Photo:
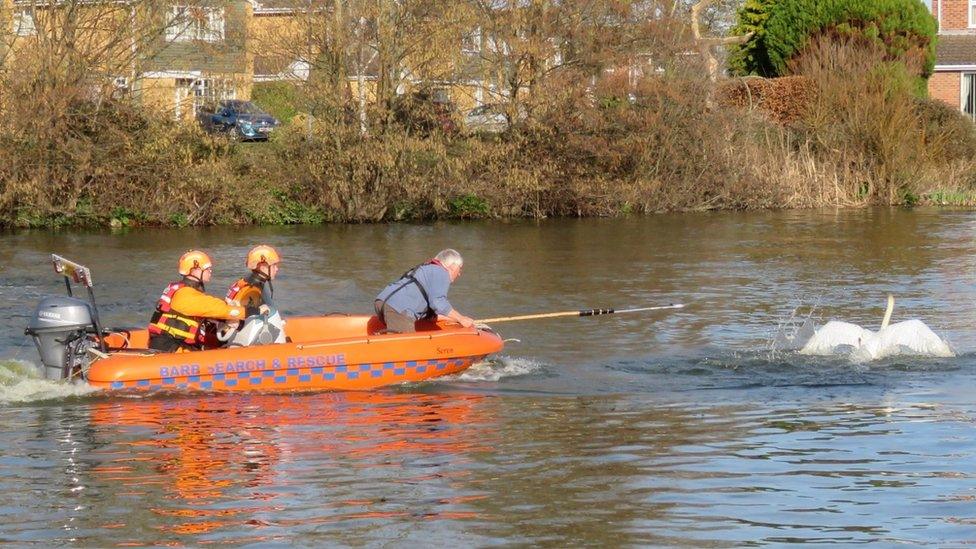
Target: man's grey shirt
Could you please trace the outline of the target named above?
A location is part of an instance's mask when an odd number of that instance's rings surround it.
[[[417,285],[402,277],[385,288],[377,295],[376,300],[385,300],[390,307],[400,313],[418,319],[425,317],[428,310],[428,305]],[[448,300],[447,295],[451,282],[449,273],[444,267],[434,264],[425,264],[416,269],[413,275],[423,287],[430,301],[429,305],[431,310],[440,315],[447,315],[453,308]],[[401,290],[396,291],[400,286],[406,284]]]

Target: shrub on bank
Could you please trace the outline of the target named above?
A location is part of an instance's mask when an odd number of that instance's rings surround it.
[[[926,6],[917,0],[748,0],[739,11],[739,21],[732,31],[736,36],[754,32],[749,42],[731,49],[729,65],[734,74],[742,75],[779,76],[793,74],[789,66],[792,60],[806,49],[811,41],[823,36],[875,46],[883,50],[886,60],[902,62],[908,66],[912,74],[927,78],[931,73],[935,63],[936,22]]]
[[[765,151],[754,151],[758,156],[773,155],[765,161],[775,167],[786,167],[782,180],[793,190],[789,205],[824,202],[836,204],[915,204],[931,196],[970,196],[976,179],[976,127],[957,110],[938,102],[914,96],[915,79],[903,63],[887,61],[885,49],[855,40],[836,40],[823,37],[811,41],[806,50],[791,61],[791,69],[797,76],[772,79],[753,78],[725,83],[718,97],[724,106],[748,107],[752,113],[781,127],[763,130],[768,145]],[[799,83],[804,93],[795,93]]]
[[[783,124],[795,122],[801,119],[814,99],[816,92],[815,82],[805,76],[790,76],[770,79],[755,77],[732,79],[721,84],[718,95],[718,101],[724,106],[730,106],[748,110],[760,110],[769,116],[773,121]]]
[[[912,96],[911,76],[891,65],[863,61],[870,52],[802,56],[795,66],[802,76],[774,81],[754,80],[728,82],[720,108],[708,109],[705,78],[670,76],[644,80],[637,86],[611,75],[594,81],[582,72],[575,81],[553,82],[561,90],[541,90],[552,99],[516,129],[497,136],[447,136],[435,131],[420,135],[396,124],[364,135],[355,120],[303,117],[302,122],[284,126],[269,143],[234,143],[121,102],[74,105],[59,122],[59,132],[31,132],[29,124],[0,127],[0,147],[7,161],[0,164],[0,222],[5,226],[132,225],[189,225],[239,223],[289,224],[498,217],[597,216],[681,210],[774,208],[864,204],[957,203],[973,196],[976,185],[976,127],[952,109]]]
[[[8,118],[9,125],[0,134],[0,148],[5,154],[5,162],[0,163],[0,213],[5,225],[32,226],[106,224],[114,218],[116,223],[157,222],[182,212],[189,224],[218,219],[231,220],[232,216],[218,211],[223,201],[217,199],[223,174],[210,167],[224,162],[229,150],[228,142],[210,138],[195,128],[152,116],[123,102],[106,101],[99,104],[80,102],[69,106],[57,124],[57,132],[38,132],[28,123]]]

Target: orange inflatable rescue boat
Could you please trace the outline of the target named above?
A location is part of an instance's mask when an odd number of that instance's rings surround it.
[[[504,347],[498,334],[486,329],[463,328],[455,324],[418,322],[415,334],[379,334],[382,325],[376,317],[338,315],[292,318],[286,322],[287,342],[225,348],[185,353],[162,353],[148,349],[147,330],[102,330],[93,297],[90,270],[54,254],[55,271],[64,275],[69,297],[47,297],[40,302],[26,331],[34,340],[40,354],[45,376],[50,379],[83,379],[92,385],[108,389],[125,390],[187,389],[210,391],[366,390],[387,385],[421,381],[460,372]],[[87,286],[91,303],[72,297],[70,279]]]

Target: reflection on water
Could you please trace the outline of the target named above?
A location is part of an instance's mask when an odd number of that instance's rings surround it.
[[[458,520],[474,515],[470,502],[483,495],[451,493],[447,487],[469,457],[488,450],[497,437],[491,424],[491,409],[485,396],[375,392],[304,395],[195,396],[163,395],[142,399],[99,399],[57,421],[43,414],[28,428],[36,438],[27,444],[45,444],[54,432],[65,480],[69,473],[74,502],[71,514],[71,537],[52,536],[49,541],[76,539],[100,545],[111,541],[185,543],[193,539],[225,542],[270,541],[294,528],[313,529],[319,525],[354,524],[392,519]],[[408,503],[419,489],[431,495],[422,502]],[[440,483],[446,485],[440,497],[434,493]],[[54,493],[49,504],[60,505]]]
[[[209,545],[299,546],[372,545],[730,546],[802,543],[958,546],[976,543],[974,433],[976,370],[974,213],[872,210],[674,215],[635,219],[419,225],[6,234],[0,250],[0,409],[0,543],[40,546]],[[24,359],[35,359],[21,333],[36,299],[62,289],[46,276],[48,252],[58,252],[92,266],[104,322],[113,325],[143,324],[178,257],[191,242],[211,251],[217,262],[216,291],[233,281],[245,250],[260,240],[282,248],[286,259],[276,291],[287,314],[369,310],[370,297],[391,278],[443,246],[464,251],[469,262],[451,297],[460,310],[480,318],[579,308],[690,302],[688,309],[656,314],[504,324],[497,327],[510,341],[502,355],[448,379],[369,393],[115,396],[52,384],[26,376]],[[920,317],[961,354],[954,358],[891,357],[859,365],[841,357],[810,357],[768,350],[777,326],[800,301],[818,306],[822,319],[841,318],[876,330],[889,292],[897,297],[894,322]]]
[[[20,434],[21,454],[5,453],[0,463],[6,472],[0,485],[11,497],[0,508],[8,518],[3,536],[6,541],[93,545],[284,543],[311,546],[331,544],[551,544],[726,546],[730,543],[830,542],[840,544],[874,542],[974,542],[976,482],[971,468],[974,409],[911,401],[912,396],[882,397],[874,404],[831,401],[799,407],[755,404],[657,404],[645,397],[505,397],[453,392],[378,392],[305,395],[158,396],[136,400],[97,399],[84,406],[33,408],[30,421],[6,427]]]
[[[364,519],[381,519],[408,515],[414,511],[389,502],[389,496],[369,497],[365,494],[343,493],[345,484],[360,482],[380,469],[397,466],[409,469],[412,463],[434,464],[483,449],[490,433],[480,429],[481,440],[472,439],[464,425],[481,425],[479,402],[485,397],[372,393],[339,393],[310,396],[255,395],[241,400],[233,397],[156,399],[136,404],[101,403],[92,408],[92,424],[97,428],[144,427],[141,438],[130,440],[125,447],[130,456],[116,456],[103,466],[92,470],[97,482],[118,482],[121,489],[164,504],[148,510],[163,517],[161,529],[175,534],[202,533],[247,525],[283,528]],[[292,517],[285,511],[291,498],[319,500],[321,516]],[[425,512],[447,518],[466,515],[458,501],[439,501],[438,510]],[[404,474],[397,482],[404,485],[419,484],[432,474],[420,467],[412,475]],[[247,504],[241,508],[228,507],[226,502],[243,499]],[[396,490],[386,486],[383,491],[392,494]]]

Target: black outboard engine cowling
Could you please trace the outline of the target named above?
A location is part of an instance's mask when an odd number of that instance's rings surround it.
[[[45,379],[60,379],[72,377],[74,369],[85,359],[84,350],[90,343],[87,333],[93,326],[91,307],[87,302],[70,297],[55,296],[43,299],[38,305],[26,331],[32,337],[40,355],[43,367]]]

